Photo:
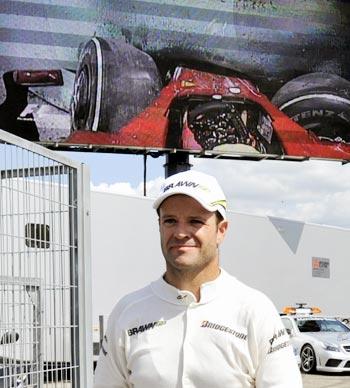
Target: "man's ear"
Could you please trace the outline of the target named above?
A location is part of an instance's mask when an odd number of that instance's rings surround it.
[[[221,220],[218,225],[217,240],[217,244],[220,245],[224,239],[225,236],[228,228],[228,221],[226,220]]]

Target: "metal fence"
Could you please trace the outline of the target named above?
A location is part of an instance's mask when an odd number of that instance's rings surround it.
[[[69,160],[54,152],[0,130],[0,388],[21,387],[60,387],[89,388],[92,384],[91,378],[92,372],[91,299],[89,295],[90,265],[88,209],[89,205],[89,178],[86,166]]]

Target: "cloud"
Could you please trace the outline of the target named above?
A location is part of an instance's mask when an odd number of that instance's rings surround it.
[[[153,198],[155,198],[158,194],[160,190],[162,184],[164,180],[164,177],[158,177],[154,179],[147,181],[147,196]],[[143,182],[142,185],[143,187]]]
[[[144,184],[145,183],[141,182],[134,187],[128,182],[118,182],[110,184],[106,183],[101,183],[97,184],[91,183],[91,190],[103,192],[115,193],[124,195],[139,196],[143,196],[144,192]],[[146,191],[147,197],[155,198],[160,189],[161,184],[165,180],[161,176],[154,179],[147,181],[146,186]]]
[[[268,215],[298,220],[302,221],[350,228],[350,165],[342,165],[338,162],[315,160],[303,162],[271,161],[261,161],[215,160],[191,158],[193,169],[209,173],[217,177],[227,196],[230,210],[237,212],[260,215]],[[143,181],[133,186],[128,182],[117,182],[110,184],[103,183],[90,186],[95,190],[130,195],[143,196]],[[159,176],[147,181],[147,196],[153,198],[157,195],[164,178]]]
[[[92,182],[90,186],[91,190],[96,191],[114,193],[122,194],[127,195],[137,195],[137,191],[133,188],[129,182],[117,182],[112,184],[104,183],[100,183],[96,185],[95,186]]]
[[[239,161],[216,161],[200,159],[191,161],[195,169],[215,175],[218,179],[227,195],[231,210],[246,213],[281,217],[316,223],[345,227],[350,227],[350,165],[343,165],[338,162],[314,160],[305,162],[268,161],[255,162]]]

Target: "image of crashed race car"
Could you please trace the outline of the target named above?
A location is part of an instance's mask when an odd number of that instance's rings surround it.
[[[294,158],[323,157],[348,160],[350,117],[349,32],[349,3],[341,0],[293,1],[278,0],[182,1],[139,0],[104,2],[83,0],[70,4],[38,0],[24,3],[7,1],[0,6],[0,20],[3,26],[0,43],[0,128],[49,147],[78,150],[95,148],[119,152],[141,152],[150,148],[159,150],[180,149],[195,153],[209,151],[224,155],[247,152],[258,155],[270,155]]]
[[[91,144],[101,146],[128,147],[137,149],[146,148],[187,150],[191,152],[213,151],[222,154],[243,153],[300,157],[322,157],[346,160],[350,158],[350,132],[344,120],[328,119],[324,116],[318,115],[316,109],[310,108],[309,114],[304,114],[305,125],[301,126],[269,100],[253,83],[246,79],[201,71],[177,66],[166,86],[162,87],[158,84],[145,86],[145,82],[151,83],[151,77],[146,77],[138,95],[140,102],[132,104],[130,100],[130,91],[136,95],[135,87],[139,85],[141,79],[128,83],[124,80],[124,90],[117,89],[113,98],[112,91],[108,99],[109,105],[104,104],[94,97],[97,92],[90,89],[95,86],[87,81],[92,78],[87,65],[75,78],[73,95],[70,105],[71,120],[67,120],[68,112],[52,105],[41,105],[37,111],[25,109],[26,116],[20,115],[17,119],[27,125],[36,125],[36,129],[42,132],[41,141],[57,141],[52,135],[60,132],[60,128],[50,129],[50,137],[45,139],[48,127],[48,116],[56,118],[55,110],[71,124],[71,128],[65,128],[64,137],[59,139],[64,144],[85,146]],[[11,82],[20,88],[27,88],[44,90],[47,83],[51,87],[61,87],[63,83],[63,76],[59,69],[50,71],[18,71],[13,73]],[[56,119],[54,123],[61,125],[62,121]],[[146,89],[154,92],[145,94]],[[125,98],[124,104],[120,100]]]
[[[95,131],[86,108],[92,106],[84,98],[89,95],[82,85],[75,94],[76,98],[73,102],[73,131],[66,141],[70,143],[85,144],[83,143],[125,145],[137,147],[175,148],[195,151],[212,150],[220,152],[228,152],[232,151],[243,152],[249,151],[266,154],[324,157],[347,159],[350,154],[350,135],[348,129],[341,125],[334,125],[326,131],[326,124],[321,120],[317,126],[313,120],[310,129],[302,127],[282,112],[248,80],[237,77],[224,76],[186,68],[178,67],[167,85],[161,89],[157,97],[143,110],[124,125],[116,123]],[[123,106],[116,104],[116,116],[120,120],[119,110],[123,110]]]

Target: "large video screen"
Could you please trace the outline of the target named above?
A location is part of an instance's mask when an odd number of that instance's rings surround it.
[[[184,150],[194,154],[226,156],[245,155],[260,157],[350,159],[350,3],[342,0],[128,0],[101,1],[93,0],[37,0],[33,1],[1,1],[0,9],[0,128],[32,141],[51,147],[75,150],[96,149],[117,152],[169,151]]]

